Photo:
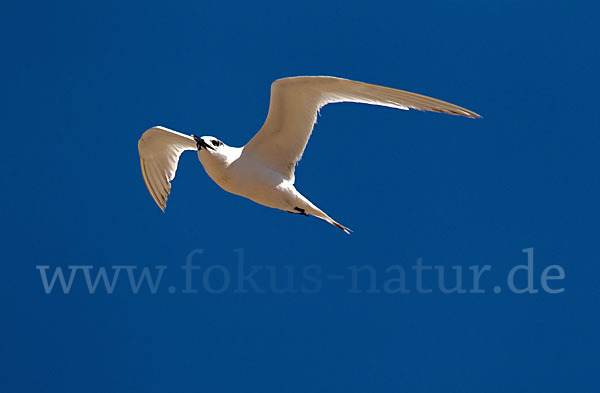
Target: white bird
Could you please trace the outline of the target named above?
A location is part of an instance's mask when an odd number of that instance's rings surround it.
[[[154,200],[164,212],[171,186],[170,182],[174,179],[180,155],[187,150],[197,150],[199,159],[209,177],[224,190],[249,199],[259,204],[297,214],[318,217],[350,234],[350,229],[333,220],[294,188],[294,170],[304,151],[313,129],[320,108],[330,103],[351,102],[384,106],[405,110],[412,109],[445,113],[479,119],[478,114],[450,103],[410,92],[340,78],[321,76],[305,76],[279,79],[272,83],[270,105],[266,121],[256,135],[244,147],[232,147],[211,136],[190,136],[162,127],[154,127],[144,132],[138,143],[142,174],[146,185]]]

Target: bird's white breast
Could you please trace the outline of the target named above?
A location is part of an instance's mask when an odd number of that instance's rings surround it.
[[[220,155],[212,153],[203,150],[199,152],[199,158],[207,173],[212,180],[225,190],[231,193],[249,198],[259,203],[266,204],[273,196],[273,191],[282,185],[286,181],[282,175],[265,166],[264,164],[250,156],[240,154],[242,149],[238,149],[241,151],[231,152],[235,154]]]

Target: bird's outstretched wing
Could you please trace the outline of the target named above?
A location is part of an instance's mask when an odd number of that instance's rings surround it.
[[[333,77],[317,76],[310,77],[306,76],[280,79],[272,83],[269,112],[266,121],[260,130],[248,143],[244,149],[244,154],[251,154],[268,166],[293,181],[295,164],[300,160],[313,128],[319,109],[329,103],[348,102],[362,103],[390,107],[404,110],[413,109],[459,115],[471,118],[479,118],[478,114],[450,103],[425,96],[396,89]]]
[[[174,179],[177,168],[179,158],[182,152],[186,150],[197,150],[196,143],[192,137],[163,127],[154,127],[144,132],[138,143],[138,147],[143,178],[148,189],[154,200],[163,211],[165,210],[167,197],[169,195],[171,186],[170,182]]]

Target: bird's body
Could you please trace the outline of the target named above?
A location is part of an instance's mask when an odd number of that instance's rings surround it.
[[[333,220],[297,191],[292,181],[267,166],[253,155],[244,153],[242,148],[223,146],[223,154],[211,154],[207,149],[199,149],[198,156],[207,173],[212,180],[227,192],[244,197],[265,206],[298,214],[311,215],[321,218],[343,229],[347,229]]]
[[[143,177],[149,190],[155,201],[163,211],[177,167],[179,156],[184,150],[197,150],[199,159],[210,178],[226,191],[249,199],[259,204],[292,213],[319,217],[349,234],[350,230],[332,219],[296,190],[294,186],[294,169],[302,154],[310,136],[319,109],[328,103],[341,102],[358,102],[391,107],[406,110],[410,108],[448,113],[471,117],[480,117],[473,112],[446,102],[404,91],[332,77],[297,77],[280,79],[272,84],[270,109],[265,123],[259,132],[243,147],[231,147],[211,136],[198,137],[182,134],[163,127],[155,127],[146,131],[138,143]]]

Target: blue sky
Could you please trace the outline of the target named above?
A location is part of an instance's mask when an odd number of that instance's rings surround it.
[[[1,64],[4,150],[0,158],[4,172],[1,295],[3,369],[0,390],[8,392],[50,391],[73,392],[140,391],[261,392],[380,391],[411,392],[556,392],[597,390],[599,276],[598,252],[599,144],[596,6],[563,2],[367,2],[179,3],[141,2],[89,4],[79,2],[10,4],[1,17],[4,59]],[[136,141],[144,130],[156,124],[198,135],[214,135],[231,145],[241,146],[260,128],[268,108],[270,82],[280,77],[300,75],[335,75],[438,97],[482,114],[481,120],[352,104],[326,106],[295,175],[298,189],[335,219],[356,231],[350,236],[321,221],[272,210],[224,192],[207,177],[193,152],[183,155],[165,215],[161,213],[146,190],[140,172]],[[57,286],[47,295],[37,265],[69,272],[68,266],[91,266],[93,272],[115,266],[136,266],[135,275],[146,267],[156,276],[155,266],[165,266],[156,294],[145,285],[134,295],[123,270],[111,295],[102,287],[90,295],[80,268],[67,295]],[[485,293],[443,294],[438,288],[437,271],[443,269],[451,286],[456,265],[462,269],[464,287],[472,285],[470,266],[491,266],[480,281]],[[510,292],[506,276],[514,266],[528,264],[526,248],[534,248],[532,276],[537,294]],[[262,268],[255,278],[265,293],[236,293],[240,248],[247,274],[252,265]],[[408,293],[386,293],[387,269],[395,265],[405,268]],[[356,281],[362,293],[352,293],[352,265],[373,268],[379,293],[370,293],[367,275]],[[565,291],[551,295],[540,286],[543,270],[556,264],[566,275],[550,285]],[[270,288],[269,271],[285,284],[290,270],[298,293],[277,293]],[[186,257],[197,248],[192,276],[197,293],[184,293]],[[434,291],[418,294],[413,266],[419,260],[437,268],[424,272],[422,285]],[[225,287],[225,273],[231,281],[222,294],[209,293],[202,278],[209,269],[208,288]],[[315,287],[303,268],[321,272]],[[525,270],[519,270],[515,286],[526,286]]]

